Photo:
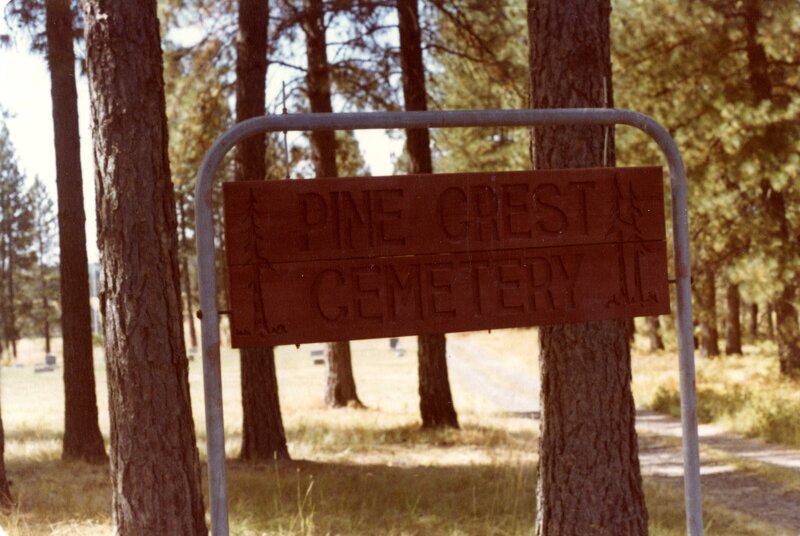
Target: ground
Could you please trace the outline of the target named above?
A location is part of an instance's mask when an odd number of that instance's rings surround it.
[[[240,443],[241,403],[236,353],[223,352],[224,393],[232,534],[532,534],[537,436],[538,371],[535,330],[509,330],[449,336],[449,365],[454,397],[463,431],[419,432],[415,338],[401,338],[402,356],[390,349],[387,339],[353,343],[355,376],[366,410],[326,410],[322,401],[325,368],[312,363],[315,345],[278,348],[277,367],[290,452],[295,461],[287,464],[252,466],[235,461]],[[19,507],[0,519],[0,524],[11,534],[106,534],[110,531],[107,468],[59,461],[62,393],[60,372],[35,374],[33,364],[44,359],[42,350],[25,346],[22,366],[2,368],[3,413],[7,434],[6,458]],[[706,534],[797,534],[800,527],[793,504],[798,504],[800,481],[797,470],[772,463],[796,455],[772,448],[772,458],[762,459],[752,453],[765,451],[763,444],[746,443],[707,428],[703,448]],[[676,420],[643,411],[639,422],[645,483],[653,536],[684,534],[679,440],[674,437]],[[190,366],[190,383],[201,458],[206,459],[201,366],[197,357]],[[102,431],[108,433],[104,368],[98,352],[96,366]]]

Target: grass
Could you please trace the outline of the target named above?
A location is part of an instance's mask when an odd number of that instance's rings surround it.
[[[223,385],[228,463],[231,530],[236,536],[341,534],[364,535],[532,535],[535,518],[536,450],[538,427],[532,420],[502,414],[496,406],[464,389],[456,380],[451,385],[463,430],[432,432],[419,430],[415,339],[403,338],[407,356],[399,358],[389,351],[387,340],[354,342],[354,367],[359,394],[367,409],[326,410],[322,403],[324,369],[312,363],[310,352],[316,345],[278,348],[276,357],[282,407],[292,463],[249,465],[236,460],[241,440],[241,403],[238,362],[234,351],[223,352]],[[60,460],[63,397],[60,372],[35,374],[30,364],[44,357],[32,350],[22,358],[27,366],[2,368],[3,415],[6,427],[6,460],[18,506],[0,517],[0,525],[12,536],[84,534],[88,535],[110,533],[110,481],[106,468]],[[684,535],[682,489],[661,480],[644,479],[653,536]],[[503,359],[535,370],[536,333],[528,329],[455,336],[469,337]],[[779,531],[715,505],[707,504],[708,534],[779,535]],[[198,359],[191,363],[189,377],[201,459],[205,461],[205,435],[201,366]],[[99,353],[95,360],[101,429],[108,437],[104,367]]]
[[[715,359],[696,359],[698,416],[700,422],[718,424],[730,431],[790,446],[800,447],[800,380],[780,376],[775,344],[766,342],[755,346],[745,346],[743,356],[721,356]],[[634,359],[634,394],[639,405],[678,417],[680,413],[680,397],[674,352],[651,354],[639,352]]]

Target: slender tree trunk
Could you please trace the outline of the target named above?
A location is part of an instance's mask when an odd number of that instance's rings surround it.
[[[198,347],[198,341],[195,326],[195,321],[193,307],[193,297],[190,273],[189,270],[188,242],[186,234],[187,224],[183,200],[178,200],[179,214],[180,238],[182,245],[182,250],[186,253],[182,256],[181,263],[181,271],[185,296],[185,308],[189,328],[190,340],[190,348],[194,350]]]
[[[420,407],[423,428],[459,427],[449,382],[446,357],[446,341],[444,333],[443,334],[423,335],[418,338],[418,364]],[[417,0],[398,0],[397,5],[400,39],[402,76],[405,105],[406,111],[423,111],[427,110],[424,68],[418,12]],[[428,129],[408,129],[406,146],[409,159],[409,174],[433,173],[429,134]]]
[[[62,458],[102,462],[107,460],[102,436],[99,429],[94,372],[89,282],[84,213],[75,67],[72,37],[73,24],[70,0],[50,0],[46,3],[48,48],[56,155],[56,173],[60,250],[60,279],[63,349],[63,372],[65,396],[65,421]]]
[[[305,11],[302,25],[306,38],[307,64],[307,89],[311,113],[332,113],[331,92],[324,18],[324,2],[320,0],[304,0]],[[348,340],[329,343],[328,351],[326,391],[325,400],[329,407],[339,407],[346,406],[363,407],[357,395],[352,369],[350,346]],[[336,143],[334,131],[315,131],[310,134],[312,157],[317,177],[338,177],[336,160]]]
[[[46,297],[43,300],[43,308],[45,312],[44,323],[44,327],[45,349],[46,354],[51,354],[51,343],[50,324],[48,312],[49,308],[49,302]]]
[[[17,336],[15,302],[15,295],[14,278],[15,262],[13,249],[9,247],[7,279],[7,283],[8,287],[7,291],[9,306],[7,314],[8,328],[7,337],[10,343],[12,359],[16,360],[18,356],[17,353]]]
[[[289,456],[281,414],[273,348],[272,347],[240,349],[243,420],[243,434],[240,458],[244,460],[288,460]],[[238,9],[239,31],[237,38],[236,87],[236,116],[238,121],[265,114],[265,87],[267,67],[268,20],[269,4],[264,0],[240,0]],[[236,180],[264,180],[266,176],[265,151],[265,135],[261,134],[244,140],[236,150]]]
[[[536,532],[539,536],[606,534],[618,536],[647,534],[647,515],[641,481],[635,421],[635,409],[631,388],[630,349],[625,319],[577,324],[540,327],[541,423]],[[609,32],[610,0],[592,1],[528,0],[531,104],[534,108],[588,107],[613,106]],[[613,131],[608,131],[608,146],[605,150],[606,130],[600,126],[536,128],[533,132],[532,155],[534,168],[541,169],[614,165]]]
[[[654,352],[665,349],[664,344],[660,332],[660,324],[658,316],[651,316],[646,319],[648,327],[648,332],[650,343],[650,351]]]
[[[420,408],[423,428],[459,428],[458,421],[452,398],[448,376],[446,356],[446,339],[444,335],[430,335],[418,337],[419,351],[419,382]],[[430,356],[443,356],[439,359],[422,359],[424,353]]]
[[[767,302],[765,310],[765,315],[767,335],[768,339],[775,341],[775,333],[773,319],[773,315],[775,307],[772,302]]]
[[[12,506],[13,502],[10,490],[5,464],[4,451],[5,453],[5,443],[4,428],[2,419],[2,415],[0,415],[0,508],[8,508]]]
[[[700,318],[700,353],[702,357],[712,358],[720,355],[719,344],[719,337],[717,325],[716,298],[716,286],[714,272],[711,268],[703,270],[703,280],[700,284],[699,314]]]
[[[726,299],[727,305],[726,342],[725,352],[727,355],[742,354],[741,319],[741,307],[739,292],[737,284],[729,284],[727,290]]]
[[[758,320],[759,310],[757,302],[753,302],[748,305],[749,313],[749,337],[751,342],[755,344],[758,340],[759,336]]]
[[[82,0],[86,24],[86,45],[91,95],[97,196],[98,240],[101,260],[102,306],[109,398],[111,437],[112,519],[116,535],[207,535],[199,462],[192,416],[181,312],[175,198],[170,176],[159,24],[155,0],[134,3],[105,0]]]

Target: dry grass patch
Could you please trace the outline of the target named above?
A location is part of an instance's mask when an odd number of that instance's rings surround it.
[[[245,464],[236,460],[241,442],[241,397],[237,352],[223,351],[223,386],[227,439],[231,532],[239,536],[343,534],[348,535],[532,535],[535,517],[535,471],[538,424],[529,419],[500,415],[496,408],[454,380],[451,385],[463,430],[419,431],[415,338],[401,339],[407,354],[397,358],[385,340],[353,342],[355,378],[366,409],[326,410],[322,403],[325,368],[312,363],[311,351],[320,345],[277,348],[276,359],[282,406],[290,452],[296,461],[280,464]],[[0,516],[0,524],[13,536],[110,534],[110,484],[106,468],[60,461],[63,401],[61,372],[34,375],[32,367],[2,368],[3,415],[7,432],[6,459],[19,507]],[[452,336],[467,339],[508,363],[535,369],[536,333],[532,330],[510,330]],[[685,534],[681,489],[645,479],[653,535],[666,536]],[[707,510],[711,534],[779,534],[711,504]],[[205,432],[201,366],[198,359],[190,364],[189,380],[201,459],[205,461]],[[108,437],[104,364],[98,355],[95,362],[102,431]]]

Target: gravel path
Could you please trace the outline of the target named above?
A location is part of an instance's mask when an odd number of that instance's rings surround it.
[[[452,378],[496,406],[502,412],[534,418],[539,417],[539,383],[537,375],[495,358],[488,352],[466,339],[448,340],[448,366]],[[800,535],[800,492],[736,467],[730,464],[701,460],[701,476],[704,498],[785,529],[787,535]],[[637,430],[640,434],[640,461],[643,473],[667,484],[682,487],[683,465],[681,449],[659,440],[658,436],[681,438],[680,420],[646,410],[638,410],[637,415]],[[727,433],[712,425],[701,425],[699,430],[701,445],[714,448],[732,458],[775,466],[800,473],[800,451],[768,444],[758,440],[744,438]]]

